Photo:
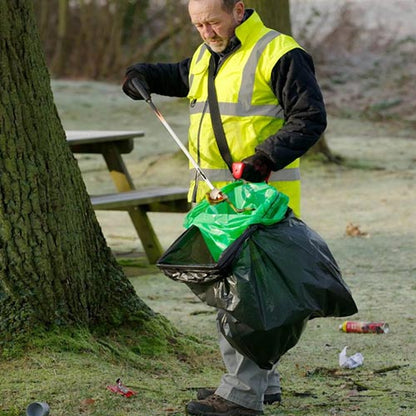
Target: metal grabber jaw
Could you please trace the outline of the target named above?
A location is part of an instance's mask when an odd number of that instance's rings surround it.
[[[206,197],[209,203],[213,205],[218,204],[224,201],[228,198],[225,194],[216,188],[215,188],[208,192],[207,191]]]
[[[251,211],[253,211],[255,208],[250,207],[242,208],[241,209],[236,207],[228,197],[228,196],[216,188],[215,188],[206,194],[206,197],[209,203],[213,205],[220,204],[218,203],[226,202],[235,213],[241,213]]]

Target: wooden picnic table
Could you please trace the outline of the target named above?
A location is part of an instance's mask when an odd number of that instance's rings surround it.
[[[145,136],[143,131],[107,131],[89,130],[87,131],[66,131],[67,141],[73,153],[87,153],[102,154],[117,191],[116,193],[91,196],[91,201],[95,210],[120,210],[127,211],[137,232],[149,261],[153,265],[163,253],[161,245],[147,214],[148,211],[165,212],[187,212],[191,206],[187,201],[187,188],[181,187],[162,187],[147,189],[135,189],[134,183],[121,155],[132,152],[134,145],[134,139]]]

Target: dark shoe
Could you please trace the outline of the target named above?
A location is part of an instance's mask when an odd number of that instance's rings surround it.
[[[212,395],[215,394],[216,389],[212,388],[201,388],[197,390],[197,399],[199,400],[203,400]]]
[[[281,393],[276,393],[274,394],[265,394],[263,403],[269,405],[277,402],[281,403],[282,399],[281,397]],[[214,394],[216,389],[201,388],[203,389],[197,389],[197,399],[199,400],[203,400],[210,396]]]
[[[186,405],[186,415],[205,416],[244,416],[261,415],[264,413],[261,411],[247,408],[234,403],[222,398],[214,394],[209,396],[205,400],[192,401]]]

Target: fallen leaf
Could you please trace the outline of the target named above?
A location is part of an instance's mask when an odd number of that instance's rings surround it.
[[[368,236],[368,233],[360,230],[359,225],[355,225],[351,222],[347,224],[346,229],[346,235],[353,237],[359,237]]]
[[[85,407],[90,406],[94,404],[95,404],[95,400],[91,398],[87,398],[81,401],[81,406]]]

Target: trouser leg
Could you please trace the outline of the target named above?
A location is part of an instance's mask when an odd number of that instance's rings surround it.
[[[280,392],[280,388],[279,375],[273,370],[268,370],[262,369],[254,362],[241,354],[232,347],[225,338],[219,330],[219,345],[223,360],[226,367],[227,373],[223,375],[221,382],[215,393],[228,400],[248,408],[259,410],[263,410],[263,399],[265,391],[269,394]]]
[[[276,365],[273,370],[269,371],[268,378],[268,384],[266,389],[265,394],[274,394],[281,393],[280,378],[279,374],[275,369]]]

